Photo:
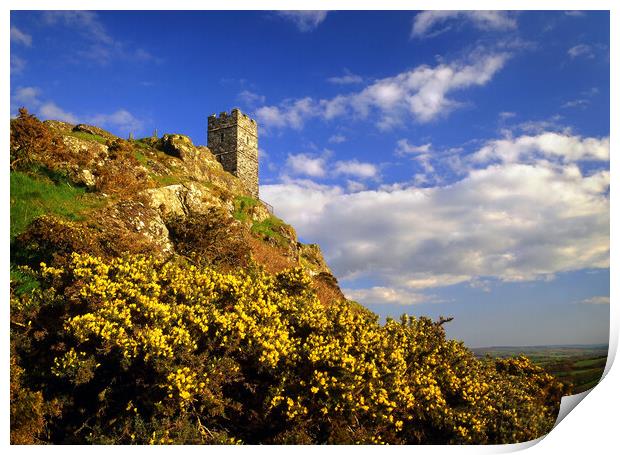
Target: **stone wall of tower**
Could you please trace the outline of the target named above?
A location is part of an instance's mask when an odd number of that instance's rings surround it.
[[[208,146],[226,171],[230,172],[240,178],[246,188],[255,198],[259,198],[258,165],[258,148],[257,125],[255,121],[237,109],[233,109],[230,114],[223,112],[218,117],[213,115],[208,118]]]
[[[245,184],[254,197],[258,199],[259,195],[258,168],[258,148],[257,125],[255,121],[237,110],[233,110],[232,115],[237,114],[238,121],[237,122],[237,175]]]

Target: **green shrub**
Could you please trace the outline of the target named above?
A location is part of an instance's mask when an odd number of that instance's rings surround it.
[[[137,162],[144,166],[147,166],[148,162],[148,160],[144,154],[138,151],[135,151],[134,154],[135,159],[136,157]]]
[[[251,197],[247,196],[236,196],[234,200],[234,208],[233,217],[241,222],[245,222],[251,219],[251,214],[252,210],[259,202],[255,199]]]
[[[283,247],[287,245],[288,241],[282,232],[283,228],[287,225],[282,220],[272,215],[261,222],[254,222],[251,228],[251,232],[265,240],[271,240],[276,244]]]
[[[377,316],[341,301],[324,308],[310,288],[310,279],[298,268],[270,276],[258,270],[221,273],[210,268],[136,255],[107,261],[90,255],[75,255],[62,267],[41,266],[41,290],[12,300],[12,335],[31,393],[41,393],[43,403],[61,403],[60,415],[47,418],[48,443],[340,443],[440,444],[451,443],[513,443],[538,438],[553,428],[564,386],[525,358],[479,361],[462,343],[446,339],[442,324],[406,316],[380,326]]]
[[[10,268],[10,275],[11,291],[18,295],[27,294],[40,287],[40,282],[36,278],[34,274],[23,268],[15,266],[12,264]]]

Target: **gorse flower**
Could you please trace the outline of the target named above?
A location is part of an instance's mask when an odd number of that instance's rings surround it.
[[[446,339],[442,326],[426,318],[405,317],[379,324],[377,316],[347,301],[336,301],[325,308],[312,291],[310,278],[299,268],[272,275],[258,270],[221,273],[209,268],[135,255],[107,261],[91,256],[74,254],[64,270],[41,264],[41,274],[50,289],[68,299],[63,318],[64,334],[55,344],[50,373],[82,387],[85,395],[79,396],[71,406],[86,407],[99,403],[88,420],[100,421],[101,431],[118,435],[118,442],[147,443],[193,442],[436,443],[502,443],[523,441],[541,436],[552,428],[562,390],[560,384],[526,358],[492,361],[479,360],[459,342]]]

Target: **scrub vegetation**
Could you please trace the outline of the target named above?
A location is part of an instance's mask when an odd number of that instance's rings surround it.
[[[477,358],[462,342],[446,339],[443,320],[407,316],[381,324],[377,316],[357,303],[344,298],[318,247],[298,242],[294,229],[273,215],[261,201],[250,197],[236,177],[224,171],[206,147],[197,147],[180,134],[127,142],[93,126],[40,121],[22,109],[18,118],[11,121],[11,443],[20,444],[492,444],[520,442],[541,437],[553,428],[560,402],[568,387],[522,355],[503,359]]]

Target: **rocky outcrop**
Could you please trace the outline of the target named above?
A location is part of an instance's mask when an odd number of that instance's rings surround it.
[[[239,178],[225,171],[208,147],[194,145],[189,137],[178,134],[167,134],[159,139],[154,137],[125,141],[95,126],[82,124],[76,125],[58,121],[46,121],[44,125],[62,138],[61,151],[65,154],[50,166],[55,170],[62,170],[72,183],[84,186],[97,197],[103,207],[90,209],[90,213],[81,213],[72,220],[49,218],[36,225],[30,236],[51,257],[58,251],[82,251],[106,257],[114,257],[125,253],[152,254],[162,257],[181,256],[188,258],[196,254],[208,262],[233,267],[246,267],[254,260],[272,274],[291,267],[302,266],[311,277],[320,299],[325,302],[344,298],[318,246],[299,243],[294,229],[274,216],[264,203],[251,197]]]
[[[300,262],[312,277],[313,276],[323,273],[327,273],[331,274],[331,271],[325,262],[319,244],[308,244],[298,243],[299,258]]]
[[[74,125],[70,123],[56,120],[45,120],[43,123],[52,131],[58,134],[68,134],[73,131]]]
[[[165,134],[160,141],[160,146],[163,151],[172,156],[183,159],[194,154],[195,148],[190,138],[184,135],[176,134]]]
[[[63,135],[62,139],[65,146],[68,151],[75,156],[75,161],[81,163],[87,166],[92,165],[94,161],[99,161],[102,165],[104,160],[108,158],[108,147],[105,145],[98,142],[85,139],[69,135]]]
[[[258,223],[262,222],[268,219],[272,215],[269,210],[264,204],[259,201],[255,206],[251,208],[250,212],[251,220]]]
[[[206,181],[229,192],[236,194],[243,194],[245,190],[240,180],[224,170],[208,147],[202,146],[195,146],[189,137],[178,134],[165,134],[160,140],[154,143],[154,146],[162,150],[170,157],[178,158],[178,160],[172,159],[166,161],[167,165],[174,168],[176,173],[184,173],[194,180],[201,181]]]
[[[336,300],[344,300],[345,297],[340,288],[337,279],[332,273],[325,261],[319,245],[317,244],[306,244],[298,243],[299,259],[300,264],[312,278],[316,290],[319,298],[323,302],[330,302]]]
[[[158,256],[168,256],[174,253],[174,248],[169,236],[169,231],[159,211],[150,206],[146,201],[137,199],[133,200],[125,200],[104,209],[98,212],[100,223],[103,229],[116,233],[116,238],[121,239],[134,236],[142,243],[148,245],[149,252]]]
[[[159,211],[159,212],[164,219],[172,217],[183,217],[193,214],[206,214],[212,206],[224,207],[229,213],[233,211],[232,203],[224,201],[200,184],[193,182],[188,183],[178,184],[145,190],[142,194],[150,207]]]

